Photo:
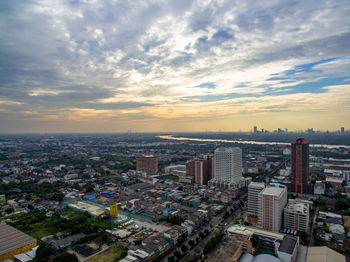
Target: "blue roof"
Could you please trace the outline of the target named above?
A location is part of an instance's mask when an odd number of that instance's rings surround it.
[[[86,198],[93,198],[97,196],[95,194],[91,194],[91,195],[86,196]]]

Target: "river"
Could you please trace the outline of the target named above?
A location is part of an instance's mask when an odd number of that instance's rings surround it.
[[[266,142],[246,140],[236,140],[216,139],[209,139],[193,138],[179,137],[175,137],[172,135],[165,135],[161,136],[157,136],[158,138],[172,140],[183,141],[187,141],[208,142],[213,142],[232,143],[253,144],[264,145],[268,144],[269,145],[286,145],[290,146],[291,143],[279,142]],[[316,144],[310,144],[310,147],[320,147],[332,149],[337,148],[341,148],[341,147],[350,149],[350,146],[342,145],[336,145]]]

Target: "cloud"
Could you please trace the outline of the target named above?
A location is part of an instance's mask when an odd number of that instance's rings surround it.
[[[281,110],[294,111],[284,105],[270,105],[269,102],[296,95],[300,98],[331,92],[326,86],[343,85],[349,77],[350,35],[349,2],[345,0],[334,1],[323,0],[316,3],[301,1],[152,1],[101,1],[85,2],[48,0],[50,1],[5,1],[0,3],[0,102],[0,121],[4,113],[9,121],[15,121],[21,117],[40,115],[40,119],[45,119],[45,114],[52,119],[60,119],[71,115],[72,108],[90,110],[106,120],[124,110],[123,121],[136,121],[137,115],[131,110],[142,110],[146,119],[191,119],[191,111],[200,119],[214,116],[204,110],[192,110],[202,103],[217,103],[214,113],[222,118],[232,111],[225,106],[230,100],[244,104],[235,114],[264,113]],[[252,105],[252,99],[261,99],[262,106]],[[74,114],[75,118],[87,111],[76,110]],[[345,114],[338,117],[345,120]]]

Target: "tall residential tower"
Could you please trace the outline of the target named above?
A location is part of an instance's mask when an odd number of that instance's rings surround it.
[[[227,188],[232,189],[230,188],[235,188],[239,187],[239,184],[242,180],[242,150],[236,146],[232,148],[217,148],[214,152],[214,178],[210,181],[210,185]]]
[[[283,210],[287,202],[287,189],[285,186],[278,184],[271,184],[258,194],[259,200],[258,226],[265,230],[278,232],[282,225],[282,220]]]

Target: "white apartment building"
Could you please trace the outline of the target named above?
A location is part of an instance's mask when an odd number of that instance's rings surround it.
[[[284,209],[284,228],[291,229],[299,231],[302,231],[309,232],[309,223],[310,217],[309,206],[308,204],[290,200],[287,205]]]
[[[237,188],[242,181],[242,150],[237,147],[232,148],[217,148],[214,152],[214,178],[210,181],[210,185],[221,187],[230,188]]]
[[[258,196],[261,191],[265,188],[265,183],[251,182],[248,187],[248,209],[247,211],[248,215],[254,216],[258,217],[258,206],[259,208],[258,201]]]

